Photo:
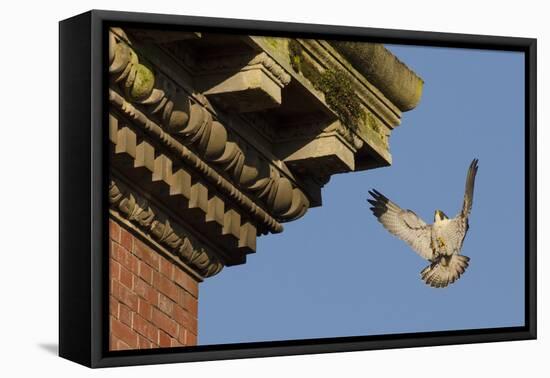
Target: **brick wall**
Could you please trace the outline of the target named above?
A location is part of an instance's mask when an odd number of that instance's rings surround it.
[[[188,274],[142,241],[134,236],[117,220],[109,219],[110,248],[110,350],[116,350],[196,345],[197,338],[198,282]]]

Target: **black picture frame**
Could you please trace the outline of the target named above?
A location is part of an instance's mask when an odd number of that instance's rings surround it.
[[[396,30],[198,17],[94,10],[59,22],[59,59],[60,170],[59,279],[59,356],[90,367],[102,367],[289,355],[381,349],[535,339],[536,335],[536,47],[536,39]],[[231,33],[237,33],[351,39],[403,44],[517,51],[525,52],[525,139],[526,143],[525,220],[525,326],[519,327],[350,337],[220,345],[113,352],[108,352],[105,314],[108,303],[105,284],[107,272],[106,207],[106,129],[102,126],[106,121],[106,30],[111,23],[138,24],[142,27],[161,27],[168,30],[186,28]]]

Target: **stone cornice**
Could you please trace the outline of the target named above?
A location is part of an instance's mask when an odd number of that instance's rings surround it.
[[[202,277],[206,278],[214,275],[220,272],[224,266],[222,262],[198,241],[186,232],[182,230],[175,231],[170,222],[166,216],[160,217],[158,210],[153,210],[150,204],[142,198],[136,200],[136,194],[129,191],[124,191],[116,181],[111,180],[109,187],[109,201],[110,207],[120,215],[170,252]]]
[[[143,195],[162,212],[155,223],[150,218],[157,213],[129,198],[113,203],[112,212],[171,253],[202,277],[217,273],[221,267],[245,263],[248,254],[255,252],[257,235],[282,232],[282,223],[299,218],[311,207],[322,205],[321,189],[334,174],[375,168],[391,164],[388,140],[393,130],[400,122],[402,104],[398,104],[350,62],[329,41],[262,37],[216,33],[177,33],[164,36],[160,30],[129,31],[129,38],[122,29],[111,28],[109,32],[109,125],[111,177]],[[189,243],[198,248],[197,252],[189,253]]]
[[[331,41],[330,44],[341,54],[346,57],[357,70],[367,77],[367,79],[375,85],[394,103],[399,107],[401,111],[407,111],[412,109],[417,105],[420,100],[422,94],[423,80],[417,75],[382,45],[378,43],[352,42],[346,41]]]
[[[112,106],[129,120],[141,127],[144,132],[151,135],[180,160],[184,162],[195,170],[203,175],[205,179],[214,185],[227,196],[239,205],[269,232],[277,233],[282,231],[282,226],[278,221],[246,195],[240,191],[231,183],[184,145],[167,133],[157,124],[153,122],[120,95],[112,90],[109,90],[109,101]],[[155,149],[150,143],[142,142],[144,147],[138,150],[136,134],[129,129],[121,129],[111,123],[110,128],[110,141],[115,144],[117,153],[127,153],[134,161],[133,166],[143,165],[160,179],[165,179],[168,186],[175,188],[178,184],[176,177],[179,171],[173,172],[167,172],[163,167],[167,163],[154,163],[160,158],[155,158]],[[176,165],[166,156],[162,155],[162,161],[169,161],[170,166]],[[172,192],[178,189],[171,189]]]
[[[378,165],[387,165],[391,163],[391,157],[389,153],[388,142],[392,129],[400,123],[401,111],[380,91],[356,70],[326,42],[312,39],[294,39],[263,37],[250,37],[253,44],[266,51],[281,65],[291,72],[294,80],[307,89],[309,93],[334,114],[334,118],[340,120],[340,127],[335,122],[331,127],[344,138],[353,148],[354,155],[363,156],[368,155],[370,151],[379,155],[374,159],[379,161]],[[363,162],[359,158],[355,168],[368,167],[372,162]],[[335,93],[341,90],[343,95],[329,100],[326,94]],[[330,104],[341,100],[342,104]],[[349,100],[349,104],[344,102]]]
[[[140,62],[136,53],[129,45],[122,30],[116,29],[109,34],[110,40],[109,56],[110,60],[109,72],[113,82],[120,88],[120,94],[110,89],[110,101],[129,116],[149,127],[149,131],[156,130],[155,134],[164,144],[168,139],[172,148],[176,148],[180,154],[188,146],[195,151],[195,167],[213,175],[210,166],[214,167],[235,185],[261,201],[277,220],[284,221],[295,219],[303,215],[309,206],[309,201],[299,187],[282,171],[272,164],[253,148],[248,148],[243,140],[232,135],[226,127],[215,119],[210,111],[181,89],[171,96],[162,88],[158,87],[153,70]],[[135,108],[129,112],[131,103],[138,106],[160,121],[158,125],[142,112]],[[251,60],[256,64],[270,66],[269,57],[260,55],[259,60]],[[154,126],[160,126],[163,132],[167,132],[185,144],[185,146],[175,140],[169,140],[165,133],[161,133]],[[248,200],[247,196],[238,195],[244,203],[252,202],[248,208],[254,208],[253,201]],[[215,176],[214,181],[223,183],[226,187],[228,182]],[[278,73],[282,80],[289,82],[283,73]],[[277,226],[271,225],[270,230],[277,233]],[[192,156],[188,153],[183,153],[182,158]],[[235,192],[233,185],[226,191]]]

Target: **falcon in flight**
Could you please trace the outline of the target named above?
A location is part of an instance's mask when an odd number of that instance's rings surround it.
[[[403,209],[376,190],[368,191],[372,198],[367,201],[372,205],[371,210],[381,224],[391,233],[405,242],[422,257],[431,263],[421,271],[421,277],[424,282],[432,287],[443,288],[459,279],[469,265],[469,257],[460,254],[465,236],[469,228],[468,219],[472,207],[475,178],[478,168],[478,159],[474,159],[471,163],[467,174],[464,198],[462,209],[455,218],[450,219],[440,210],[435,211],[433,225],[428,225],[412,211]]]

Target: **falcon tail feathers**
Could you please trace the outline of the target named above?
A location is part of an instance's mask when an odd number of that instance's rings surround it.
[[[422,280],[429,286],[437,288],[443,288],[459,279],[469,265],[470,257],[454,254],[450,256],[443,256],[421,271]]]

